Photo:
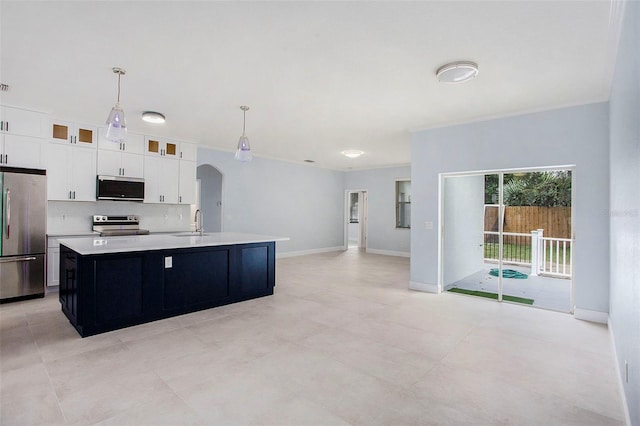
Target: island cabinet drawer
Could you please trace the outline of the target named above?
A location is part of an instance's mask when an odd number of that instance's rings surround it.
[[[115,253],[82,255],[63,245],[60,246],[60,300],[63,311],[71,323],[83,337],[186,313],[273,294],[275,283],[275,242],[265,242],[215,246]]]

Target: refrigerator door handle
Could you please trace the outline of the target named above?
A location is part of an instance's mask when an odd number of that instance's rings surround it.
[[[6,191],[6,238],[9,239],[10,237],[10,232],[11,210],[11,192],[8,188]]]
[[[37,258],[33,256],[25,256],[27,257],[13,258],[8,259],[2,258],[0,258],[0,263],[5,263],[23,261],[29,261],[36,260]]]

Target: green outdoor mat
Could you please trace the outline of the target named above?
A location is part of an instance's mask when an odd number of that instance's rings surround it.
[[[505,278],[526,279],[528,278],[527,274],[522,273],[511,269],[503,269],[502,272],[502,276]],[[499,275],[499,270],[500,269],[496,268],[490,270],[489,274],[493,276],[498,277]]]
[[[452,288],[447,291],[475,296],[489,298],[497,300],[498,298],[498,294],[489,292],[470,290],[458,288]],[[524,304],[532,305],[535,301],[532,299],[517,297],[513,296],[503,295],[503,300],[506,301]]]

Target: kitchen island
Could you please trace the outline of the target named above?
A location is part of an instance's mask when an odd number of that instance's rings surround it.
[[[284,241],[289,238],[226,232],[200,235],[194,233],[141,235],[121,237],[85,237],[60,240],[60,300],[63,312],[82,337],[187,313],[274,294],[275,281],[275,241]]]

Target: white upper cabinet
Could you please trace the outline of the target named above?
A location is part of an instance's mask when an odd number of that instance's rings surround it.
[[[196,204],[196,161],[188,161],[180,160],[179,187],[179,193],[178,202],[181,204]]]
[[[181,160],[196,161],[197,159],[197,145],[192,143],[184,142],[180,142],[180,153],[179,157]]]
[[[145,155],[152,156],[158,156],[179,159],[179,143],[176,141],[148,136],[145,139]]]
[[[0,138],[0,165],[7,166],[25,168],[31,168],[40,169],[45,167],[43,160],[43,150],[46,145],[44,139],[27,136],[16,135],[12,134],[3,134]]]
[[[96,148],[97,144],[97,126],[90,126],[66,121],[56,120],[51,120],[51,124],[49,128],[49,135],[50,141],[57,143],[70,144],[92,148]]]
[[[101,128],[99,131],[99,139],[97,158],[97,175],[122,176],[140,178],[144,177],[143,169],[144,165],[144,157],[142,154],[144,143],[144,135],[128,133],[126,142],[116,143],[107,140],[103,137],[107,129]]]
[[[104,136],[106,133],[106,127],[99,128],[98,144],[98,148],[103,150],[116,151],[138,154],[143,154],[144,152],[145,139],[144,135],[128,132],[126,141],[117,143],[107,140]]]
[[[0,106],[0,129],[1,133],[35,137],[38,138],[46,137],[46,126],[48,121],[46,114],[22,109],[4,106]]]
[[[179,198],[178,194],[180,161],[173,158],[164,158],[157,156],[145,156],[144,161],[145,197],[144,203],[162,203],[177,204]]]
[[[78,201],[96,201],[96,150],[88,149],[79,149],[71,145],[47,144],[47,174],[48,200]]]

